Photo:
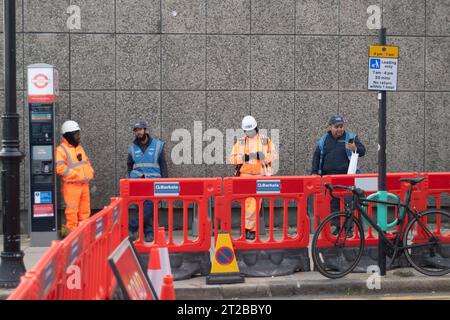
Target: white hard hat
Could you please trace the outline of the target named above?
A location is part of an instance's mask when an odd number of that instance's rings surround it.
[[[80,130],[80,128],[77,122],[70,120],[65,122],[64,122],[61,128],[61,133],[63,134],[78,131]]]
[[[257,127],[257,123],[254,117],[250,116],[247,116],[243,118],[242,123],[242,129],[245,131],[247,131],[255,129]]]

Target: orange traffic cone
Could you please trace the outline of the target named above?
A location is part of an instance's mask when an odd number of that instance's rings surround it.
[[[148,277],[153,286],[158,297],[160,296],[163,282],[163,278],[164,276],[163,271],[161,267],[160,253],[158,247],[153,247],[155,248],[152,248],[149,256],[148,267],[147,271]]]
[[[173,276],[171,275],[165,275],[163,283],[160,298],[160,300],[176,300],[175,291],[173,281]]]
[[[163,274],[163,276],[168,275],[172,275],[170,263],[170,259],[169,255],[168,248],[165,237],[165,232],[164,227],[160,227],[158,230],[158,236],[156,242],[157,246],[159,247],[161,262],[161,267]]]

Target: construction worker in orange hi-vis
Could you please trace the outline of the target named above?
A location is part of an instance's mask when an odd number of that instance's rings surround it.
[[[84,150],[80,144],[80,126],[74,121],[66,121],[61,128],[61,133],[63,137],[62,142],[57,148],[56,153],[56,173],[62,177],[62,190],[65,206],[66,226],[62,226],[61,233],[63,237],[77,228],[80,222],[87,220],[90,216],[90,197],[89,182],[94,178],[94,170]]]
[[[256,120],[251,116],[245,116],[242,121],[242,126],[245,136],[239,139],[233,147],[230,159],[230,163],[236,166],[235,176],[245,177],[272,176],[272,165],[274,161],[278,160],[278,154],[275,147],[270,138],[266,137],[259,133]],[[245,237],[250,240],[254,240],[256,235],[256,216],[259,212],[261,205],[261,200],[257,201],[254,197],[250,197],[245,200]]]

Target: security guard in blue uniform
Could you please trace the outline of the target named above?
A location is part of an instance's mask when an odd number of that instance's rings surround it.
[[[143,121],[138,121],[133,128],[133,132],[135,136],[135,141],[128,147],[128,159],[127,163],[128,175],[129,178],[167,178],[168,176],[167,165],[164,153],[164,147],[165,143],[162,141],[151,137],[147,131],[147,124]],[[144,231],[145,241],[149,242],[153,241],[153,202],[149,200],[145,201],[143,206],[144,216]],[[139,223],[138,216],[129,219],[129,231],[132,236],[138,229]]]

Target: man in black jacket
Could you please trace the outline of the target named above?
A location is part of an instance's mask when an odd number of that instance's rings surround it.
[[[164,142],[163,142],[153,138],[146,132],[147,126],[143,120],[135,124],[133,128],[133,132],[135,136],[135,140],[130,146],[128,152],[127,169],[129,178],[167,178],[168,174],[167,165],[164,153]],[[153,202],[148,200],[143,203],[144,219],[144,231],[145,241],[149,242],[153,241]],[[138,230],[139,222],[138,217],[134,217],[129,219],[129,231],[133,238],[134,238],[133,234]]]
[[[352,152],[357,152],[361,158],[367,153],[365,147],[360,141],[356,135],[350,132],[345,130],[344,121],[343,117],[337,115],[330,118],[328,125],[329,125],[329,131],[322,136],[315,150],[313,157],[311,175],[332,175],[347,174],[348,169]],[[340,207],[339,200],[332,199],[331,204],[331,212],[340,211]],[[332,225],[336,227],[333,233],[337,233],[339,230],[339,221],[337,220],[332,222]],[[346,198],[346,203],[352,198]]]
[[[360,141],[357,136],[345,130],[343,117],[339,116],[333,116],[329,121],[329,130],[321,139],[318,144],[314,153],[312,164],[312,174],[326,175],[347,174],[349,163],[350,163],[349,156],[351,156],[351,152],[357,152],[361,158],[366,154],[365,146]]]

